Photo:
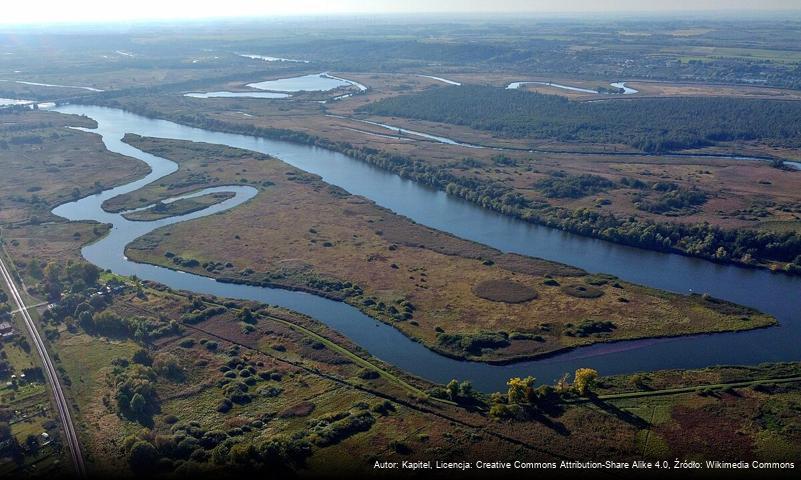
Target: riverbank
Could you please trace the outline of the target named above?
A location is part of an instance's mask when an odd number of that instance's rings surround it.
[[[759,232],[755,244],[740,245],[740,240],[746,238],[735,231],[709,224],[668,223],[654,218],[639,219],[628,214],[625,218],[602,209],[591,209],[586,206],[569,207],[531,202],[508,187],[499,185],[494,176],[483,178],[474,175],[466,176],[461,169],[454,170],[433,165],[425,161],[372,148],[356,146],[348,142],[334,141],[313,134],[285,129],[238,124],[207,117],[185,117],[133,107],[133,111],[145,115],[186,122],[192,126],[207,128],[223,132],[250,134],[287,141],[299,142],[340,152],[407,178],[426,184],[494,211],[529,222],[581,235],[645,249],[691,256],[722,264],[735,264],[751,268],[762,268],[794,275],[801,271],[793,262],[765,258],[757,252],[746,255],[735,252],[763,248],[769,244],[782,244],[788,236],[793,238],[793,232]],[[519,169],[519,165],[494,165],[496,169]],[[771,186],[780,179],[771,178]]]
[[[673,296],[602,276],[590,276],[574,269],[534,259],[505,256],[497,251],[427,229],[345,193],[279,161],[216,145],[171,141],[127,135],[126,143],[177,162],[180,170],[164,178],[158,185],[188,185],[191,179],[215,179],[198,181],[191,188],[231,184],[238,175],[243,183],[263,187],[261,193],[249,203],[225,214],[177,225],[142,236],[126,248],[126,255],[135,261],[183,270],[230,282],[311,292],[344,301],[370,316],[393,326],[427,347],[454,358],[503,364],[516,360],[536,358],[576,346],[615,340],[756,328],[774,324],[774,319],[734,306],[723,308],[700,298]],[[523,284],[537,293],[535,299],[519,304],[490,301],[476,295],[475,288],[485,280],[505,282],[501,289]],[[164,193],[164,187],[154,185],[113,199],[113,209],[130,207],[135,199],[157,202]],[[220,172],[215,163],[204,167],[207,158],[220,158],[228,172]]]

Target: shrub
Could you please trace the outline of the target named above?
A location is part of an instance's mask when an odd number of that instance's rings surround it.
[[[233,405],[232,401],[226,398],[225,397],[218,405],[216,409],[217,411],[221,413],[225,413],[229,411],[233,406]]]
[[[318,446],[325,447],[335,444],[357,433],[370,430],[375,421],[374,417],[368,412],[361,412],[332,422],[318,427],[313,430],[316,435],[314,441]]]
[[[593,334],[608,333],[614,331],[617,327],[612,321],[591,320],[585,320],[573,329],[565,329],[565,335],[572,336],[585,337]]]
[[[457,350],[465,351],[474,354],[480,354],[482,349],[489,349],[502,348],[509,345],[508,335],[502,332],[484,332],[473,334],[453,334],[439,333],[437,336],[438,343],[442,346]]]
[[[566,294],[578,298],[591,299],[600,297],[604,294],[603,290],[591,286],[576,284],[572,284],[561,287],[561,291]]]

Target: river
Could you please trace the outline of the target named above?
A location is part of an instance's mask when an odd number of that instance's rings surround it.
[[[437,382],[446,382],[452,378],[469,379],[480,391],[503,391],[508,377],[532,375],[547,383],[579,367],[593,367],[604,375],[671,368],[695,368],[721,364],[753,364],[761,362],[801,360],[801,320],[801,279],[765,271],[717,264],[678,255],[642,250],[562,232],[506,217],[335,152],[315,147],[242,135],[213,132],[102,107],[69,105],[55,109],[60,112],[85,115],[98,121],[98,132],[109,150],[139,159],[150,165],[152,172],[142,179],[54,208],[54,214],[73,220],[94,220],[115,225],[107,237],[81,250],[86,260],[117,273],[157,281],[176,289],[280,305],[310,315],[343,334],[375,356],[413,374]],[[408,338],[393,327],[373,320],[349,305],[300,292],[221,283],[202,276],[131,262],[124,257],[125,244],[157,228],[234,208],[256,194],[250,187],[234,186],[205,189],[193,194],[227,191],[235,193],[235,197],[187,215],[150,222],[134,222],[123,219],[121,213],[104,212],[100,206],[106,200],[120,194],[134,191],[178,169],[175,163],[141,151],[120,141],[125,132],[142,135],[227,145],[271,155],[301,169],[321,176],[325,181],[372,200],[419,223],[503,250],[554,260],[596,272],[610,273],[632,282],[681,293],[706,292],[714,296],[753,307],[778,317],[780,327],[744,332],[618,342],[584,347],[548,358],[500,366],[454,360],[435,353]]]
[[[530,84],[539,85],[583,93],[596,94],[600,93],[596,90],[548,82],[538,81],[522,81],[518,82],[512,82],[505,88],[513,90]],[[615,82],[608,85],[613,88],[623,90],[622,95],[630,95],[638,93],[640,91],[626,86],[624,82]]]

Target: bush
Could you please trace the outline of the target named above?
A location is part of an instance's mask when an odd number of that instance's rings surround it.
[[[233,405],[232,401],[226,398],[225,397],[218,405],[216,409],[217,412],[224,413],[230,411],[233,406]]]
[[[473,334],[453,334],[439,333],[437,336],[438,343],[442,346],[461,351],[465,351],[474,354],[480,354],[483,349],[493,349],[505,347],[509,345],[508,335],[502,332],[484,332]]]
[[[157,451],[153,445],[143,440],[139,440],[132,445],[128,453],[128,463],[132,470],[137,473],[146,472],[152,470],[156,460],[158,459],[159,455]]]
[[[370,369],[364,369],[359,372],[359,378],[363,379],[368,380],[376,379],[380,377],[380,375],[377,371]]]
[[[570,296],[578,298],[591,299],[600,297],[605,293],[601,289],[590,286],[576,284],[572,284],[561,287],[561,291]]]
[[[549,198],[580,198],[602,192],[616,185],[606,178],[595,175],[586,174],[578,175],[569,175],[556,173],[547,178],[541,179],[534,184],[535,188],[541,191]]]
[[[584,320],[583,322],[573,329],[566,329],[564,333],[568,336],[586,337],[593,334],[608,333],[614,331],[617,327],[612,321],[588,320]]]
[[[374,417],[368,412],[361,412],[353,415],[349,415],[345,418],[321,425],[313,429],[315,434],[314,443],[321,447],[333,445],[357,433],[370,430],[375,421]]]

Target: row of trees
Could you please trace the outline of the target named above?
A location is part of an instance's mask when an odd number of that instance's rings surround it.
[[[496,393],[492,395],[492,404],[489,415],[500,418],[504,418],[517,416],[527,409],[568,396],[578,395],[584,397],[591,395],[591,391],[598,378],[598,372],[590,368],[580,368],[575,371],[573,384],[569,383],[569,375],[564,375],[554,386],[546,385],[536,386],[536,378],[529,376],[524,378],[516,377],[510,379],[507,383],[508,388],[506,394]]]
[[[287,474],[292,466],[301,465],[311,453],[311,446],[309,442],[301,439],[288,439],[281,437],[260,438],[256,441],[246,441],[242,436],[242,428],[237,431],[206,430],[197,421],[188,424],[176,423],[169,434],[159,434],[147,429],[125,438],[124,447],[128,462],[133,471],[138,474],[151,474],[159,472],[173,472],[182,476],[194,473],[208,473],[210,464],[219,468],[224,468],[230,473],[231,469],[246,471],[251,474],[255,471],[268,471],[272,474]],[[263,423],[259,420],[255,420],[257,426]]]

